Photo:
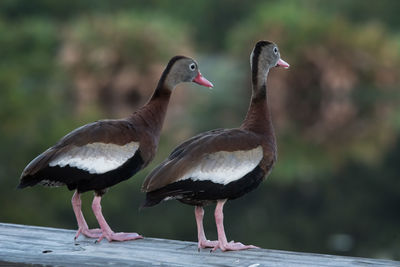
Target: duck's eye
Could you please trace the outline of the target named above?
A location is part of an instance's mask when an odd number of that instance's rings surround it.
[[[276,55],[278,53],[278,49],[275,47],[274,47],[273,51]]]
[[[196,69],[196,65],[193,63],[192,62],[189,66],[190,70],[194,71]]]

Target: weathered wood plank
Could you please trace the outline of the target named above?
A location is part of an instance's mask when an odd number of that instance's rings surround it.
[[[252,267],[275,266],[378,266],[400,266],[400,262],[395,261],[325,255],[262,249],[256,249],[237,252],[224,252],[218,251],[211,253],[207,250],[197,251],[197,243],[153,238],[126,242],[116,242],[110,243],[105,240],[96,244],[93,239],[80,237],[76,243],[72,241],[75,231],[71,230],[0,223],[0,266],[14,263],[25,264],[33,264],[65,266],[102,266],[106,265],[123,266],[241,266]]]

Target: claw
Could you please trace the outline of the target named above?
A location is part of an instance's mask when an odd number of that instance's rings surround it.
[[[231,241],[231,242],[223,244],[224,243],[220,242],[211,250],[213,251],[217,250],[219,247],[223,252],[228,251],[234,251],[250,249],[259,248],[259,247],[252,245],[245,245],[240,242],[235,242]]]
[[[218,243],[218,241],[203,240],[199,240],[198,245],[198,250],[206,248],[211,248],[215,247]]]
[[[75,241],[81,234],[89,238],[98,238],[100,237],[102,233],[101,229],[95,228],[97,229],[89,229],[86,227],[79,227],[79,228],[74,238]]]
[[[132,240],[141,239],[144,237],[136,233],[122,233],[124,232],[118,233],[104,231],[100,237],[97,241],[98,242],[99,242],[104,238],[106,238],[109,242],[116,241],[125,241]]]

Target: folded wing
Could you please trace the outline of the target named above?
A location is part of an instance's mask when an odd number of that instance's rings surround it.
[[[104,120],[91,123],[76,129],[61,139],[58,143],[41,154],[31,161],[24,170],[21,176],[20,188],[38,183],[49,185],[56,185],[63,184],[65,179],[70,179],[68,181],[87,178],[94,174],[102,174],[117,169],[133,157],[138,150],[140,145],[134,126],[127,121],[121,120]],[[70,168],[72,172],[71,174],[53,171],[64,167]],[[82,171],[83,175],[78,175],[78,171]],[[64,178],[64,174],[69,176]]]
[[[239,179],[252,170],[259,164],[263,157],[263,151],[259,137],[252,133],[241,129],[218,129],[195,136],[182,144],[175,149],[168,158],[152,171],[145,180],[142,189],[146,192],[154,191],[172,183],[188,179],[204,181],[208,180],[215,183],[226,184]]]

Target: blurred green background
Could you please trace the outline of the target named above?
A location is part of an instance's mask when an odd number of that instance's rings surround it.
[[[145,236],[196,241],[196,230],[193,207],[172,201],[139,212],[138,208],[144,198],[140,186],[146,174],[180,142],[197,133],[215,128],[238,126],[244,118],[250,98],[249,55],[256,41],[263,39],[274,41],[279,45],[282,58],[291,64],[290,70],[273,69],[268,77],[269,98],[278,140],[279,159],[271,175],[257,190],[225,206],[225,224],[228,238],[266,248],[392,259],[400,260],[400,74],[400,1],[392,0],[370,1],[318,1],[235,1],[231,0],[177,1],[150,0],[146,1],[79,0],[61,1],[39,0],[35,1],[5,0],[0,2],[0,220],[5,222],[76,229],[76,224],[70,202],[72,193],[64,187],[51,189],[38,186],[16,191],[20,174],[28,162],[74,128],[98,119],[124,117],[146,102],[169,58],[179,53],[196,58],[204,76],[214,83],[215,88],[210,90],[194,85],[181,85],[174,91],[163,130],[157,156],[151,165],[132,178],[112,188],[102,201],[105,216],[114,231],[137,231]],[[205,227],[209,239],[217,238],[212,207],[206,207]],[[91,227],[98,227],[90,208],[93,193],[83,195],[83,211]]]

